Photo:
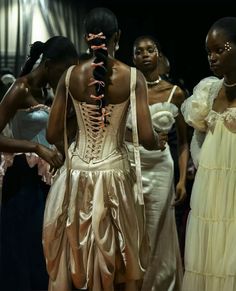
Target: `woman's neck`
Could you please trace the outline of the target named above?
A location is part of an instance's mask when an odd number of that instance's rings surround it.
[[[156,72],[151,72],[153,73],[144,74],[147,86],[149,87],[156,86],[161,80],[161,79],[160,75]]]
[[[153,71],[155,72],[143,72],[144,76],[146,80],[146,81],[151,83],[152,82],[158,82],[156,81],[160,80],[160,76],[157,71]]]
[[[45,87],[47,83],[43,75],[43,73],[40,69],[39,67],[29,73],[27,77],[28,82],[29,86],[33,89],[40,89]]]

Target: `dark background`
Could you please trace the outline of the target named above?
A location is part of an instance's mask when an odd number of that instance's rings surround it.
[[[159,1],[150,0],[134,1],[100,0],[94,1],[88,0],[84,2],[84,8],[88,10],[95,7],[102,6],[111,9],[117,16],[121,31],[120,48],[116,56],[127,64],[132,65],[132,46],[136,37],[145,34],[150,34],[156,37],[160,43],[163,51],[170,61],[171,67],[171,74],[174,79],[182,78],[185,82],[186,87],[191,91],[194,85],[201,79],[212,74],[208,67],[207,56],[205,50],[205,39],[209,28],[217,19],[226,16],[236,16],[236,1],[224,0],[220,1],[200,0],[199,1],[193,0],[186,1],[180,0],[165,0]],[[81,5],[82,1],[78,0],[78,5]]]

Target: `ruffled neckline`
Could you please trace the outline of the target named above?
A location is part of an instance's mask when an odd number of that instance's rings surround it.
[[[157,103],[150,105],[149,105],[152,121],[154,127],[157,131],[161,131],[168,132],[171,128],[175,122],[175,118],[178,114],[178,108],[175,104],[168,102],[159,102],[161,103]]]
[[[41,110],[48,112],[50,111],[50,107],[44,104],[39,104],[23,109],[18,109],[18,111],[23,112],[21,111],[26,112],[31,112]]]

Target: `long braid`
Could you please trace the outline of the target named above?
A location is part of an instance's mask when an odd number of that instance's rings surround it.
[[[95,8],[89,12],[85,20],[85,28],[86,32],[87,40],[89,47],[93,52],[95,57],[94,63],[92,65],[94,66],[93,75],[94,79],[90,83],[89,85],[95,85],[96,96],[91,95],[91,97],[96,99],[99,107],[100,113],[104,122],[104,125],[108,123],[106,119],[106,108],[107,102],[105,94],[106,90],[107,75],[108,67],[108,55],[107,46],[115,33],[119,33],[118,24],[116,17],[113,12],[106,8]]]
[[[91,95],[91,97],[97,100],[97,102],[101,116],[104,118],[104,124],[107,124],[105,107],[107,103],[105,96],[106,75],[107,73],[107,61],[108,57],[106,37],[104,36],[102,32],[97,33],[99,34],[95,34],[89,33],[89,34],[87,38],[88,43],[91,49],[94,53],[95,58],[93,63],[92,64],[93,68],[94,66],[93,73],[93,77],[94,77],[89,84],[89,86],[94,85],[95,85],[96,95],[97,96]]]

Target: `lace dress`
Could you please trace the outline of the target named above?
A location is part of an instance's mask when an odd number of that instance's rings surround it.
[[[0,275],[0,290],[16,291],[46,290],[48,283],[48,279],[42,245],[42,227],[44,210],[46,198],[49,188],[47,184],[42,181],[43,176],[49,183],[50,177],[48,171],[49,165],[33,153],[19,154],[12,154],[2,153],[1,160],[0,174],[2,185],[1,225],[0,260],[1,264]],[[39,105],[25,110],[18,110],[11,122],[11,128],[13,137],[17,139],[29,140],[41,143],[49,147],[45,137],[45,133],[49,112],[49,108],[43,105]]]
[[[47,267],[50,278],[49,290],[62,291],[71,290],[71,280],[76,288],[88,288],[93,291],[114,290],[113,282],[119,283],[131,280],[138,280],[142,278],[145,271],[146,260],[148,252],[148,247],[145,243],[144,222],[144,212],[143,205],[140,205],[137,194],[134,190],[136,186],[136,178],[127,157],[127,151],[124,144],[124,134],[129,104],[129,100],[119,104],[110,104],[106,106],[106,112],[110,112],[107,118],[109,123],[106,127],[99,127],[100,117],[97,106],[77,101],[71,96],[76,112],[80,138],[70,146],[67,162],[59,171],[52,186],[47,200],[44,221],[43,240],[44,250],[47,262]],[[131,86],[135,88],[135,83]]]
[[[149,151],[140,146],[141,167],[144,198],[147,228],[151,249],[151,253],[148,267],[143,281],[142,291],[154,291],[159,290],[167,291],[180,290],[182,281],[182,268],[175,218],[175,211],[171,204],[173,201],[175,193],[174,188],[174,168],[173,161],[168,144],[164,151]],[[176,87],[174,86],[167,102],[153,104],[149,106],[154,128],[158,131],[168,132],[171,128],[175,121],[175,118],[178,114],[178,109],[171,101],[173,95]],[[128,118],[127,126],[130,127],[130,122]],[[129,144],[130,153],[132,153],[132,149]],[[133,159],[131,154],[131,159]]]
[[[212,108],[213,101],[216,97],[224,81],[211,77],[202,80],[195,88],[193,94],[183,105],[182,110],[186,121],[196,129],[201,131],[205,131],[206,135],[198,155],[198,167],[192,191],[191,202],[191,210],[188,220],[186,239],[185,258],[185,272],[183,286],[184,291],[236,291],[236,257],[235,253],[236,235],[236,173],[236,157],[235,153],[236,139],[236,108],[228,108],[222,113],[215,112]]]

